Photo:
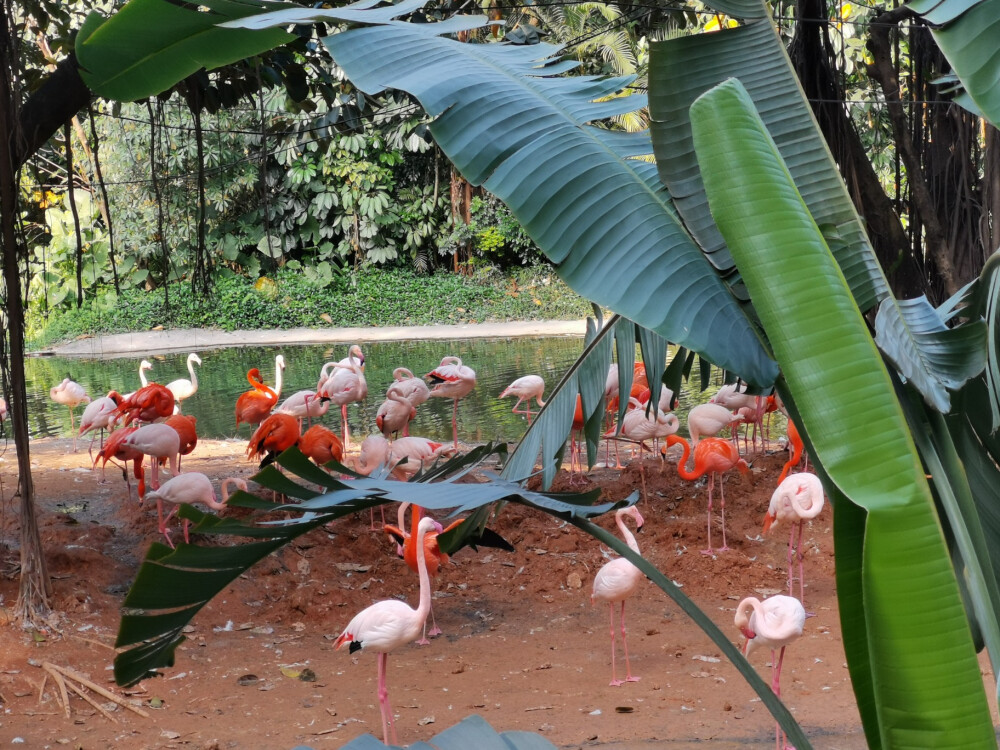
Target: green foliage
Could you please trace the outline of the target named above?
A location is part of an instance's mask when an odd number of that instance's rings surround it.
[[[494,196],[474,197],[470,206],[472,221],[468,224],[460,223],[443,243],[439,253],[450,255],[462,247],[471,250],[473,257],[503,268],[519,265],[525,266],[538,263],[544,256],[528,235],[508,207]]]
[[[210,300],[195,294],[188,283],[173,283],[169,290],[170,308],[165,307],[163,291],[147,292],[136,289],[124,290],[119,298],[110,289],[87,301],[79,311],[74,307],[52,312],[46,319],[38,305],[29,311],[28,344],[34,349],[86,334],[104,334],[146,330],[157,326],[219,328],[226,330],[305,327],[422,325],[536,319],[581,319],[590,312],[589,304],[566,287],[546,265],[524,268],[509,276],[486,274],[470,277],[448,274],[418,275],[412,271],[369,267],[358,273],[333,274],[326,283],[320,283],[290,264],[273,277],[274,284],[259,285],[239,276],[221,277]]]

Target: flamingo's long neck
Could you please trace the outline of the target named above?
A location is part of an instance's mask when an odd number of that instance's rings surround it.
[[[424,543],[427,528],[421,525],[417,528],[417,547],[416,551],[419,580],[419,602],[415,612],[418,618],[419,622],[423,623],[430,611],[431,605],[430,579],[427,567]],[[414,514],[419,510],[418,506],[414,506]]]
[[[404,502],[399,505],[397,513],[397,525],[399,529],[403,531],[405,535],[409,535],[406,529],[405,522],[405,513],[407,508],[412,504],[408,502]]]
[[[198,384],[197,376],[194,367],[194,362],[193,358],[189,357],[187,361],[188,369],[191,377],[190,378],[193,388],[197,390]]]
[[[621,532],[623,538],[631,550],[641,555],[636,539],[624,522],[624,515],[622,515],[617,517],[616,522]]]
[[[280,359],[276,359],[276,384],[273,393],[276,400],[279,397],[282,389],[283,373],[283,366]]]
[[[230,486],[234,484],[242,490],[247,491],[247,486],[245,480],[230,477],[224,480],[221,487],[223,501],[220,503],[220,507],[224,507],[228,501],[231,493]]]
[[[696,471],[691,471],[687,469],[687,464],[691,451],[691,447],[689,442],[680,436],[672,435],[667,438],[668,446],[679,443],[683,446],[682,451],[682,455],[677,465],[678,472],[681,478],[690,481],[700,478],[702,474]]]
[[[144,388],[149,384],[145,373],[146,368],[140,365],[139,374],[141,383]]]

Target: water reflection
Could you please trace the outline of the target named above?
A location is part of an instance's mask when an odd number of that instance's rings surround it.
[[[546,383],[546,396],[581,353],[584,341],[578,337],[518,337],[495,339],[360,342],[365,352],[369,396],[365,402],[347,407],[353,441],[376,432],[375,416],[396,367],[409,367],[418,377],[432,370],[445,355],[456,355],[477,372],[477,387],[459,403],[459,440],[472,444],[490,440],[517,441],[527,425],[521,416],[510,413],[515,399],[499,400],[498,395],[513,379],[530,373],[542,376]],[[276,347],[249,347],[198,351],[204,363],[197,370],[199,392],[184,402],[183,413],[197,417],[199,436],[216,439],[251,436],[249,425],[235,426],[235,401],[247,388],[246,371],[258,367],[266,383],[274,385],[276,354],[282,354],[286,363],[281,399],[301,389],[315,389],[322,364],[347,356],[347,345],[293,345]],[[70,436],[69,410],[49,399],[49,388],[67,376],[81,383],[93,398],[113,390],[125,393],[138,389],[140,356],[130,359],[29,358],[26,362],[31,437]],[[435,398],[420,407],[410,433],[442,441],[451,441],[452,400]],[[146,357],[154,366],[147,374],[151,381],[163,383],[189,377],[186,364],[187,352]],[[704,393],[682,391],[677,414],[683,426],[687,409],[708,399],[714,388]],[[333,407],[322,422],[339,432],[340,413]]]

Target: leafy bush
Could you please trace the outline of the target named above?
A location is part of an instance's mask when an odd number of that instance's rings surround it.
[[[149,330],[158,326],[169,328],[217,328],[225,330],[332,326],[349,327],[447,324],[540,319],[576,319],[591,313],[589,304],[565,286],[548,266],[529,266],[505,276],[492,269],[482,269],[473,277],[449,274],[420,275],[408,270],[367,267],[358,273],[339,272],[326,287],[318,284],[298,268],[283,268],[274,276],[253,280],[234,275],[219,277],[210,299],[197,296],[187,282],[173,283],[168,289],[169,306],[165,301],[163,288],[151,292],[125,289],[119,297],[109,290],[86,302],[82,308],[51,312],[47,319],[38,308],[29,309],[28,340],[30,348],[39,348],[76,337]]]

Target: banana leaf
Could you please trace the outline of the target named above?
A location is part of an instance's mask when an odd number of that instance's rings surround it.
[[[845,631],[864,627],[867,649],[845,639],[849,664],[859,659],[872,674],[870,686],[878,721],[863,713],[866,734],[870,747],[905,748],[991,747],[996,741],[970,630],[928,483],[889,374],[843,275],[744,86],[731,79],[701,96],[690,108],[694,142],[712,213],[737,263],[815,451],[829,481],[851,502],[866,512],[863,547],[854,542],[852,560],[861,555],[861,604],[853,609],[863,622],[843,623]]]

